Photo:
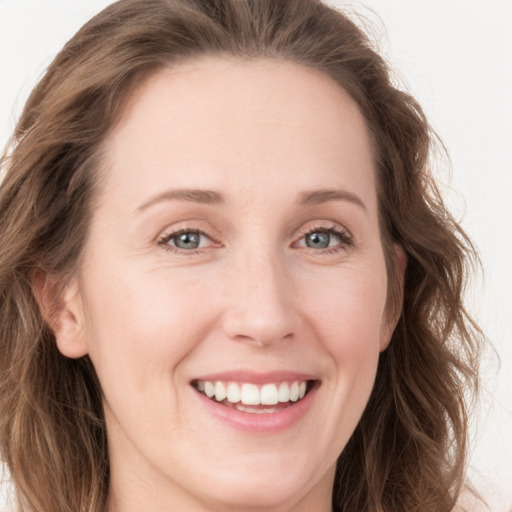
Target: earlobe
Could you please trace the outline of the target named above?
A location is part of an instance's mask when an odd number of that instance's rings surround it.
[[[401,246],[395,244],[393,245],[395,255],[394,266],[389,276],[392,288],[392,292],[388,294],[388,301],[381,331],[381,339],[379,348],[381,352],[387,348],[391,340],[394,331],[397,325],[402,312],[403,304],[403,295],[404,291],[405,273],[407,266],[407,255]]]
[[[71,358],[80,358],[88,353],[88,348],[84,334],[83,325],[83,311],[76,279],[74,279],[64,287],[59,286],[58,282],[46,274],[38,273],[33,280],[32,288],[43,318],[54,334],[58,349],[65,356]]]

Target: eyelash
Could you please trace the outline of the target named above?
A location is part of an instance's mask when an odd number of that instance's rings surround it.
[[[305,246],[301,246],[309,252],[316,254],[334,254],[351,248],[354,244],[353,236],[345,229],[340,226],[334,224],[329,226],[323,225],[316,225],[310,228],[301,231],[301,235],[299,239],[291,245],[294,246],[305,237],[314,233],[324,233],[333,234],[340,239],[340,243],[334,246],[321,249],[317,249]],[[171,240],[178,237],[183,234],[194,234],[206,237],[220,248],[221,244],[215,240],[213,236],[203,230],[188,228],[182,228],[163,235],[158,240],[158,245],[163,247],[164,250],[179,254],[190,256],[200,254],[207,247],[201,247],[193,249],[181,249],[168,244]]]
[[[354,239],[348,230],[332,223],[330,226],[322,225],[316,225],[305,230],[301,231],[301,236],[298,241],[304,239],[305,237],[314,233],[324,233],[333,234],[340,239],[340,243],[334,246],[321,249],[317,249],[305,246],[303,247],[307,250],[315,254],[335,254],[348,249],[354,246]]]
[[[171,232],[164,235],[158,239],[158,245],[163,247],[164,250],[175,253],[179,254],[190,255],[194,255],[199,254],[206,248],[202,247],[194,249],[182,249],[173,246],[168,243],[173,239],[185,234],[195,234],[200,236],[204,236],[219,246],[220,246],[220,243],[216,242],[215,238],[210,234],[203,230],[188,228],[182,228]]]

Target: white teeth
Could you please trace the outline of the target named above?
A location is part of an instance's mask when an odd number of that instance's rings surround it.
[[[223,383],[218,381],[215,384],[215,400],[219,402],[224,400],[227,396],[226,389]]]
[[[204,387],[205,393],[208,398],[212,398],[214,396],[215,392],[215,388],[213,384],[211,382],[207,381],[204,383]]]
[[[305,396],[306,390],[306,383],[305,381],[301,381],[299,385],[299,399],[301,399]]]
[[[275,384],[265,384],[261,389],[261,405],[276,405],[279,401],[278,392],[277,388]]]
[[[293,382],[290,388],[290,400],[294,402],[298,400],[299,398],[299,383],[297,382]]]
[[[227,387],[227,400],[231,403],[236,403],[240,402],[241,398],[241,392],[239,386],[235,383],[229,383]]]
[[[257,384],[247,383],[240,384],[235,382],[209,381],[196,381],[196,389],[208,397],[214,399],[218,402],[222,402],[227,399],[227,401],[233,404],[241,404],[254,406],[265,405],[269,406],[281,403],[295,402],[305,397],[307,387],[307,381],[299,381],[275,383],[269,383],[265,384],[260,387]],[[272,409],[260,409],[263,411],[269,411]],[[246,410],[247,408],[239,409],[240,410]]]
[[[280,385],[278,393],[278,398],[279,402],[284,403],[290,401],[290,392],[289,388],[288,383],[284,382]]]
[[[241,400],[242,404],[249,405],[260,405],[260,393],[258,387],[255,385],[246,383],[242,385],[241,394]]]

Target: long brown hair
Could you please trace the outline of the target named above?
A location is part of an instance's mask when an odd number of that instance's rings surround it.
[[[346,90],[359,105],[372,135],[376,162],[382,236],[390,275],[390,301],[403,309],[389,348],[381,355],[374,389],[361,421],[339,459],[332,503],[342,511],[403,512],[445,512],[452,510],[464,479],[467,446],[468,398],[477,385],[477,367],[481,333],[466,312],[462,300],[468,267],[476,259],[470,241],[445,207],[429,169],[435,138],[417,101],[393,85],[388,67],[353,20],[317,0],[120,0],[92,19],[66,44],[30,96],[2,162],[3,180],[0,191],[0,450],[14,482],[20,510],[27,512],[104,512],[109,484],[109,460],[100,386],[89,358],[67,359],[58,352],[54,338],[33,294],[33,283],[41,274],[62,286],[79,265],[101,167],[101,144],[117,120],[131,91],[159,69],[209,54],[288,60],[322,71]],[[408,258],[403,294],[396,278],[393,244],[401,245]]]

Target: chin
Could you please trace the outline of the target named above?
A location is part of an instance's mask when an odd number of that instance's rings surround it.
[[[303,487],[296,482],[292,482],[287,478],[266,478],[262,476],[258,479],[258,475],[251,475],[251,479],[245,479],[239,476],[228,483],[224,481],[213,489],[207,489],[212,493],[205,497],[204,503],[211,507],[217,505],[216,510],[229,510],[236,511],[255,510],[260,509],[276,511],[283,509],[290,509],[294,502],[303,490]]]
[[[206,492],[210,495],[204,497],[204,503],[211,507],[217,505],[218,510],[241,511],[249,510],[254,511],[259,509],[275,511],[286,510],[292,510],[296,503],[308,495],[315,486],[324,484],[314,477],[315,476],[295,459],[295,464],[291,461],[284,461],[277,458],[273,461],[268,457],[264,457],[257,461],[249,457],[247,464],[240,464],[230,469],[225,469],[218,473],[216,478],[210,481]],[[329,480],[328,484],[332,489],[332,479],[329,471]]]

